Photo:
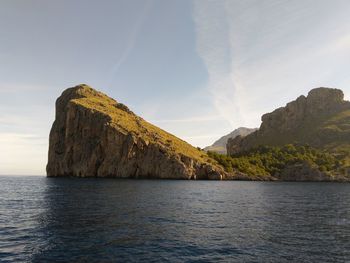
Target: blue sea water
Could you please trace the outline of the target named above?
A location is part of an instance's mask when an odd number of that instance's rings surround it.
[[[350,184],[322,183],[241,182],[146,180],[88,179],[30,177],[0,177],[0,262],[217,262],[350,262]]]

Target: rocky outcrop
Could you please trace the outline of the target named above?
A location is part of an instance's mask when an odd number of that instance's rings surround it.
[[[213,160],[207,156],[205,152],[197,149],[185,142],[147,122],[133,113],[124,105],[85,85],[80,85],[63,92],[56,102],[56,117],[50,133],[49,148],[49,155],[47,167],[47,176],[52,177],[65,176],[88,177],[149,178],[185,179],[234,179],[236,175],[227,173]]]
[[[307,97],[301,96],[294,101],[290,102],[284,107],[278,109],[271,113],[266,114],[262,116],[262,124],[260,128],[260,133],[267,134],[277,131],[280,133],[292,131],[299,128],[306,121],[318,120],[323,117],[331,115],[335,113],[346,109],[350,109],[350,104],[348,101],[344,101],[344,95],[342,91],[337,89],[323,88],[318,88],[310,91]]]
[[[316,147],[322,147],[339,142],[347,141],[350,136],[350,132],[348,123],[350,115],[350,102],[344,100],[344,95],[341,90],[328,88],[317,88],[310,91],[307,97],[301,96],[283,107],[262,116],[262,123],[259,130],[245,137],[237,137],[233,139],[229,139],[227,145],[227,154],[232,155],[243,152],[260,145],[264,145],[279,146],[290,143],[294,143],[307,144]]]
[[[323,172],[318,169],[318,167],[314,166],[309,163],[305,161],[304,162],[300,162],[295,164],[290,165],[284,168],[276,177],[283,181],[331,181],[336,180],[329,173]]]
[[[226,147],[228,139],[232,138],[233,139],[237,137],[237,136],[241,136],[244,137],[256,131],[258,129],[254,128],[251,128],[241,127],[234,130],[234,131],[222,137],[216,141],[210,146],[205,147],[204,150],[207,151],[211,151],[216,152],[222,154],[227,154]]]

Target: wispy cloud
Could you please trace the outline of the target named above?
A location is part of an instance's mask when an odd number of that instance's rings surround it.
[[[236,94],[235,84],[230,75],[232,70],[230,58],[232,50],[230,49],[229,30],[229,25],[227,24],[225,6],[225,1],[203,1],[199,0],[194,2],[194,18],[196,26],[197,38],[197,46],[198,52],[202,58],[208,70],[209,78],[208,89],[212,94],[213,102],[221,115],[231,123],[233,127],[236,121],[233,117],[232,119],[232,114],[235,114],[236,118],[240,119],[241,117],[235,100]]]
[[[335,51],[340,51],[349,50],[350,46],[350,33],[347,35],[342,36],[335,40],[335,44],[331,46],[333,47]]]
[[[19,175],[23,174],[40,175],[45,175],[45,168],[47,157],[47,138],[38,136],[36,134],[22,133],[0,133],[0,144],[1,148],[0,155],[0,175]]]
[[[9,100],[13,103],[8,103],[0,106],[0,167],[0,175],[44,175],[47,159],[49,130],[52,122],[54,111],[45,106],[35,106],[37,100],[31,101],[28,95],[32,91],[26,92],[17,91],[19,92],[5,97],[11,97],[24,96],[24,100],[28,99],[30,103],[26,104],[23,101]]]
[[[0,93],[6,93],[21,92],[38,91],[43,90],[48,87],[40,85],[25,84],[11,83],[0,83]]]
[[[33,120],[28,118],[28,117],[16,115],[14,114],[8,114],[0,113],[0,127],[4,125],[9,125],[7,126],[15,127],[27,125],[33,125]]]
[[[318,86],[336,86],[350,92],[350,86],[347,69],[350,65],[350,44],[349,40],[350,30],[349,22],[350,2],[337,0],[331,3],[326,1],[318,2],[316,9],[314,1],[303,1],[269,0],[265,1],[253,0],[242,1],[224,0],[213,1],[207,0],[195,0],[194,5],[194,19],[196,27],[197,51],[207,68],[209,77],[208,88],[212,95],[212,101],[220,114],[235,128],[239,126],[258,126],[261,114],[283,105],[288,101]],[[344,83],[348,86],[337,86]]]
[[[223,119],[223,117],[219,115],[215,115],[217,116],[205,116],[188,118],[180,119],[168,119],[154,120],[150,120],[151,123],[182,123],[205,122],[209,122],[222,121]]]
[[[39,140],[46,139],[35,134],[21,133],[0,133],[0,142],[7,142],[15,140],[21,140],[25,141],[29,139],[32,140]]]
[[[111,71],[111,79],[109,83],[109,85],[110,85],[113,79],[118,72],[121,66],[126,60],[134,47],[140,30],[142,28],[143,24],[146,19],[153,4],[153,0],[147,0],[141,3],[144,5],[141,8],[140,14],[138,18],[130,29],[128,38],[127,39],[126,47],[125,48],[121,55],[116,61]]]
[[[224,135],[220,134],[209,134],[205,135],[191,136],[186,136],[182,138],[185,140],[189,140],[204,139],[210,139],[218,137],[222,137]]]

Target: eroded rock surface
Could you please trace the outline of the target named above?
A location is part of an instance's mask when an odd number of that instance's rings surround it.
[[[227,154],[232,155],[249,150],[260,145],[264,145],[279,146],[290,143],[294,143],[307,144],[316,147],[324,147],[333,144],[341,144],[349,142],[350,134],[349,124],[350,116],[350,102],[344,100],[344,95],[342,91],[338,89],[324,88],[317,88],[310,91],[307,97],[302,96],[282,107],[262,116],[262,123],[259,130],[245,137],[237,137],[233,139],[229,139],[227,145]]]
[[[124,105],[85,85],[81,85],[68,89],[56,100],[56,118],[51,129],[49,145],[49,156],[46,174],[50,177],[65,176],[88,177],[103,177],[136,178],[140,177],[153,178],[184,179],[233,179],[235,175],[227,173],[202,151],[198,150],[187,143],[149,123],[137,116]]]

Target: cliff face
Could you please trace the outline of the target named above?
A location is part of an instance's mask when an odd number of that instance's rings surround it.
[[[135,178],[140,177],[183,179],[232,179],[235,175],[227,173],[202,151],[195,148],[185,142],[147,122],[133,113],[124,105],[85,85],[81,85],[68,89],[56,100],[56,117],[50,133],[49,150],[49,157],[47,167],[47,173],[48,177],[66,176],[89,177],[119,177],[124,178],[131,177]]]
[[[342,91],[337,89],[323,88],[318,88],[310,91],[307,97],[301,96],[283,107],[262,116],[262,123],[259,130],[243,138],[239,137],[233,139],[229,139],[227,145],[227,152],[231,155],[249,150],[260,145],[264,145],[279,146],[290,143],[294,143],[307,144],[319,148],[327,148],[336,147],[343,144],[348,144],[350,136],[350,129],[349,125],[350,115],[350,102],[344,100],[344,95]]]

